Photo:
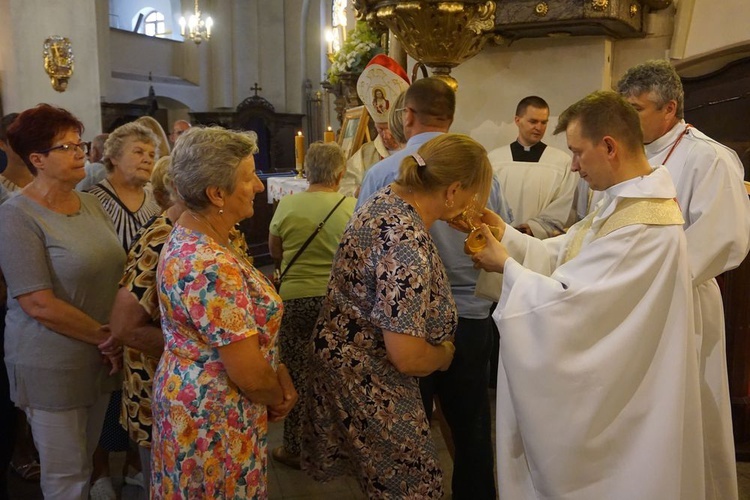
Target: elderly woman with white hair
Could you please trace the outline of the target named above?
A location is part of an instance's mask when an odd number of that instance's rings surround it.
[[[338,194],[339,185],[345,171],[345,159],[341,148],[335,143],[314,143],[310,148],[305,158],[305,172],[310,186],[307,190],[281,199],[270,224],[269,250],[277,265],[284,274],[279,293],[284,301],[286,313],[282,322],[280,337],[280,360],[287,365],[301,398],[305,398],[303,388],[307,372],[307,354],[312,333],[325,293],[331,270],[333,258],[346,226],[354,211],[356,199]],[[294,468],[299,468],[301,431],[300,410],[295,407],[285,420],[283,445],[273,450],[272,455],[275,460]]]
[[[107,173],[107,178],[87,190],[99,199],[104,209],[112,219],[125,251],[127,252],[138,230],[152,217],[162,211],[155,199],[149,182],[154,167],[154,163],[158,157],[156,149],[160,141],[153,132],[142,124],[132,122],[119,127],[110,134],[105,143],[103,160]]]
[[[296,401],[297,395],[286,368],[276,362],[276,338],[282,315],[282,304],[271,283],[229,240],[235,224],[254,215],[254,197],[265,188],[256,173],[253,154],[257,152],[256,136],[217,128],[192,128],[181,136],[173,152],[170,173],[173,185],[186,207],[164,245],[157,272],[157,285],[165,347],[155,375],[152,405],[153,416],[151,498],[265,498],[267,494],[267,423],[285,417]]]
[[[97,197],[105,211],[111,218],[124,251],[128,252],[140,228],[154,216],[162,211],[153,194],[150,180],[155,161],[158,157],[156,150],[160,140],[148,127],[136,122],[132,122],[116,128],[108,137],[104,145],[104,163],[107,174],[105,179],[89,188],[88,192]],[[120,390],[113,392],[107,412],[99,445],[95,453],[92,496],[113,499],[115,494],[110,475],[108,452],[128,451],[125,469],[129,466],[139,470],[137,454],[133,453],[127,433],[119,423],[122,395]]]

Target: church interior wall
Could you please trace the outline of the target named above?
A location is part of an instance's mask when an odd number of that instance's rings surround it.
[[[750,33],[748,29],[748,19],[750,15],[750,3],[746,0],[679,0],[677,7],[678,14],[676,35],[671,52],[672,57],[687,60],[702,57],[729,47],[741,45],[746,45],[750,37]]]
[[[303,80],[310,78],[313,90],[317,90],[328,66],[324,51],[323,35],[332,0],[220,0],[201,0],[201,9],[217,19],[211,40],[198,45],[148,37],[110,28],[110,10],[123,3],[136,11],[146,5],[169,5],[173,20],[192,9],[191,0],[70,0],[64,3],[41,0],[0,0],[0,86],[4,112],[19,111],[43,101],[67,107],[85,121],[90,136],[98,133],[100,126],[99,102],[132,102],[148,95],[148,72],[152,73],[155,93],[182,104],[170,109],[170,123],[186,110],[197,111],[233,108],[253,93],[250,89],[256,81],[262,88],[259,94],[273,104],[278,112],[305,113]],[[519,40],[509,46],[487,46],[482,53],[452,71],[459,82],[458,107],[453,131],[472,134],[490,149],[514,140],[513,112],[516,102],[525,95],[537,94],[547,99],[552,107],[550,129],[554,126],[561,110],[590,91],[611,86],[628,67],[650,58],[671,57],[682,74],[716,70],[692,62],[726,63],[743,51],[750,52],[750,36],[745,28],[750,6],[746,0],[679,0],[675,6],[646,17],[647,38],[616,40],[599,37],[552,38]],[[54,92],[42,67],[41,48],[45,37],[55,33],[70,36],[76,56],[75,72],[66,93]],[[564,148],[564,138],[547,136],[550,144]],[[118,17],[131,15],[116,9]]]
[[[610,41],[599,37],[578,37],[562,39],[533,39],[519,40],[509,47],[488,46],[478,55],[454,69],[452,73],[459,83],[455,118],[451,131],[470,135],[491,150],[514,141],[518,132],[513,120],[518,101],[527,95],[537,95],[545,99],[550,106],[550,120],[545,142],[561,149],[567,149],[564,137],[552,135],[558,116],[567,106],[594,90],[601,89],[609,79],[612,54]]]
[[[459,83],[456,114],[452,131],[469,134],[491,150],[515,140],[518,132],[513,120],[517,101],[528,95],[539,95],[549,103],[551,112],[545,143],[567,151],[564,135],[552,135],[560,114],[567,106],[595,90],[610,89],[629,67],[649,59],[668,57],[674,25],[674,12],[669,10],[647,15],[645,22],[646,38],[612,40],[606,37],[581,37],[521,39],[508,46],[489,45],[478,55],[454,69],[452,73]]]
[[[2,77],[3,113],[18,112],[43,102],[54,104],[70,110],[83,122],[87,130],[84,137],[93,137],[101,127],[100,96],[96,22],[97,18],[91,0],[68,0],[64,2],[50,2],[46,0],[1,0],[0,7],[3,28],[0,32],[0,45],[3,55],[0,70]],[[75,55],[75,70],[66,91],[61,93],[54,90],[44,69],[42,52],[45,39],[51,35],[63,35],[70,39]]]

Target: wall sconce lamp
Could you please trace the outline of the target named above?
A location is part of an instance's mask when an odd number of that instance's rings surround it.
[[[44,69],[49,76],[52,87],[59,92],[64,92],[67,87],[69,78],[72,76],[74,67],[74,56],[71,43],[68,38],[57,35],[54,35],[47,38],[44,43],[43,47]]]

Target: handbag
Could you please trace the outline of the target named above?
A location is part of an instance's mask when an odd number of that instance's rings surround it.
[[[325,223],[347,197],[342,195],[342,197],[322,221],[290,260],[286,268],[282,273],[279,267],[275,269],[272,281],[277,291],[279,291],[284,277],[291,267],[313,240],[322,229]]]

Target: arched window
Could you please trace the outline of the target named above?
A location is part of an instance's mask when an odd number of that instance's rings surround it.
[[[160,12],[154,10],[147,14],[143,22],[144,33],[149,36],[161,36],[166,33],[165,16]]]

